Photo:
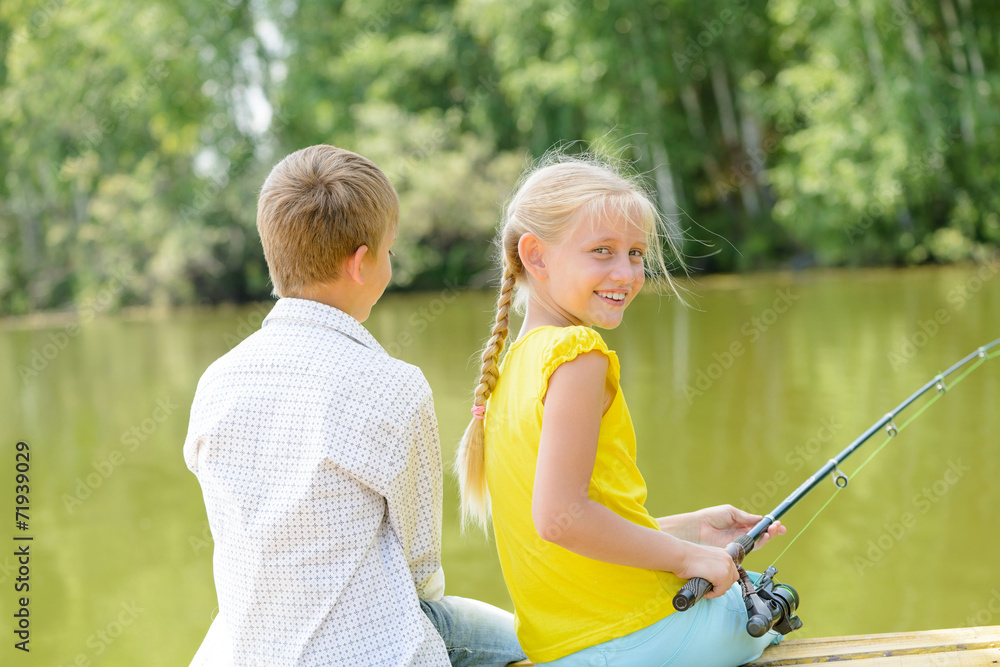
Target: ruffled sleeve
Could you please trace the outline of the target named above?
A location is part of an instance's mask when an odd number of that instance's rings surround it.
[[[540,378],[539,397],[544,400],[547,390],[548,381],[550,377],[560,365],[574,359],[578,356],[593,351],[599,351],[609,358],[608,378],[617,392],[620,375],[619,361],[615,352],[610,350],[598,332],[591,328],[582,326],[558,327],[545,351],[543,358],[543,371]]]

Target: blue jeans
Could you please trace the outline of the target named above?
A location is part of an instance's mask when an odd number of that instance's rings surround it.
[[[759,638],[753,638],[746,631],[747,614],[738,582],[721,597],[697,602],[691,609],[683,613],[675,612],[647,627],[623,636],[581,650],[548,663],[535,663],[549,667],[666,667],[735,667],[758,658],[768,645],[778,643],[784,636],[772,631]],[[748,573],[754,582],[758,575]]]
[[[421,607],[444,640],[453,667],[500,667],[525,659],[517,640],[514,628],[514,617],[510,613],[479,601],[455,596],[446,596],[440,601],[420,601]]]

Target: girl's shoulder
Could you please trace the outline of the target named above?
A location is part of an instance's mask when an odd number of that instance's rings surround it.
[[[573,356],[596,350],[608,355],[614,354],[597,331],[589,327],[583,326],[543,326],[534,329],[513,344],[512,349],[518,347],[531,348],[541,352],[544,357],[559,356],[571,352]]]
[[[554,353],[559,354],[565,352],[571,352],[577,354],[581,354],[592,351],[600,351],[607,355],[612,354],[600,333],[594,329],[586,326],[569,326],[565,327],[553,327],[555,331],[551,338],[550,350]]]
[[[573,360],[583,354],[595,351],[602,353],[609,358],[609,376],[616,380],[619,375],[619,364],[616,353],[610,350],[600,334],[592,328],[584,326],[568,326],[564,327],[544,326],[533,330],[514,344],[512,352],[519,346],[527,358],[541,364],[541,379],[544,395],[544,386],[548,379],[558,366]]]

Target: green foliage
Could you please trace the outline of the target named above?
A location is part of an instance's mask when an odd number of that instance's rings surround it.
[[[255,195],[272,164],[294,149],[324,141],[372,157],[390,175],[401,196],[402,220],[394,283],[420,289],[448,281],[483,283],[490,278],[489,245],[502,203],[527,161],[555,145],[581,139],[613,151],[624,148],[647,178],[669,220],[715,249],[690,242],[685,248],[698,270],[742,270],[783,265],[913,264],[981,259],[999,244],[1000,10],[983,0],[839,0],[821,5],[800,0],[682,2],[678,0],[463,0],[411,3],[400,0],[348,0],[330,3],[160,0],[134,6],[10,0],[0,8],[0,314],[72,306],[111,285],[118,304],[201,302],[262,298],[270,291],[255,229]]]
[[[781,26],[775,43],[785,59],[794,60],[755,93],[763,111],[783,134],[781,160],[767,175],[777,197],[772,216],[824,264],[954,262],[984,255],[996,237],[984,223],[987,213],[996,210],[996,161],[1000,147],[997,140],[996,87],[1000,80],[983,64],[997,61],[996,45],[980,38],[996,32],[998,13],[991,5],[943,0],[939,3],[845,3],[849,9],[828,8],[828,14],[801,11],[798,3],[787,0],[768,5],[774,23]]]

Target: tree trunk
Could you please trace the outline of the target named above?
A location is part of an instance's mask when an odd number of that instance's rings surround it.
[[[741,97],[738,105],[743,151],[746,157],[748,174],[744,180],[746,191],[744,198],[748,205],[748,210],[752,217],[758,217],[761,208],[759,197],[760,187],[758,175],[766,166],[766,155],[761,142],[759,127],[751,111]]]
[[[971,83],[966,75],[968,74],[968,63],[963,48],[963,39],[954,6],[951,0],[939,0],[947,32],[947,40],[950,50],[954,67],[962,83],[961,88],[966,98],[960,101],[961,115],[961,129],[963,141],[966,145],[972,146],[976,140],[975,120],[971,106],[974,92],[971,88]]]
[[[730,92],[728,80],[724,68],[720,66],[717,60],[713,59],[710,67],[712,87],[717,106],[722,133],[728,147],[733,148],[739,146],[739,140],[735,110]]]
[[[874,11],[869,3],[864,0],[860,0],[860,6],[858,14],[862,25],[862,32],[865,48],[876,89],[887,94],[884,60],[882,51],[874,21]]]
[[[664,216],[668,233],[679,249],[682,238],[679,222],[680,210],[678,194],[670,164],[669,156],[656,120],[662,117],[662,110],[659,104],[656,82],[647,68],[641,74],[641,88],[646,108],[650,131],[647,138],[660,208]]]
[[[711,73],[712,87],[718,109],[721,128],[729,154],[730,171],[738,186],[742,205],[745,212],[755,216],[759,210],[759,201],[753,188],[748,181],[752,178],[753,174],[745,174],[741,167],[744,155],[738,129],[736,113],[725,68],[714,58],[711,64]],[[742,237],[742,226],[737,219],[732,224],[738,238]]]
[[[919,28],[916,22],[910,14],[904,15],[903,38],[904,46],[917,65],[921,67],[925,59],[924,51],[920,37]]]
[[[959,5],[962,16],[962,28],[965,42],[968,53],[968,57],[971,71],[974,77],[978,80],[984,79],[985,71],[984,63],[974,28],[975,24],[973,18],[970,0],[959,0]]]
[[[718,162],[708,147],[707,131],[701,106],[698,98],[698,94],[692,85],[688,84],[682,88],[680,97],[688,123],[690,133],[696,144],[701,147],[702,167],[705,172],[714,191],[721,194],[719,198],[728,200],[727,187]]]

